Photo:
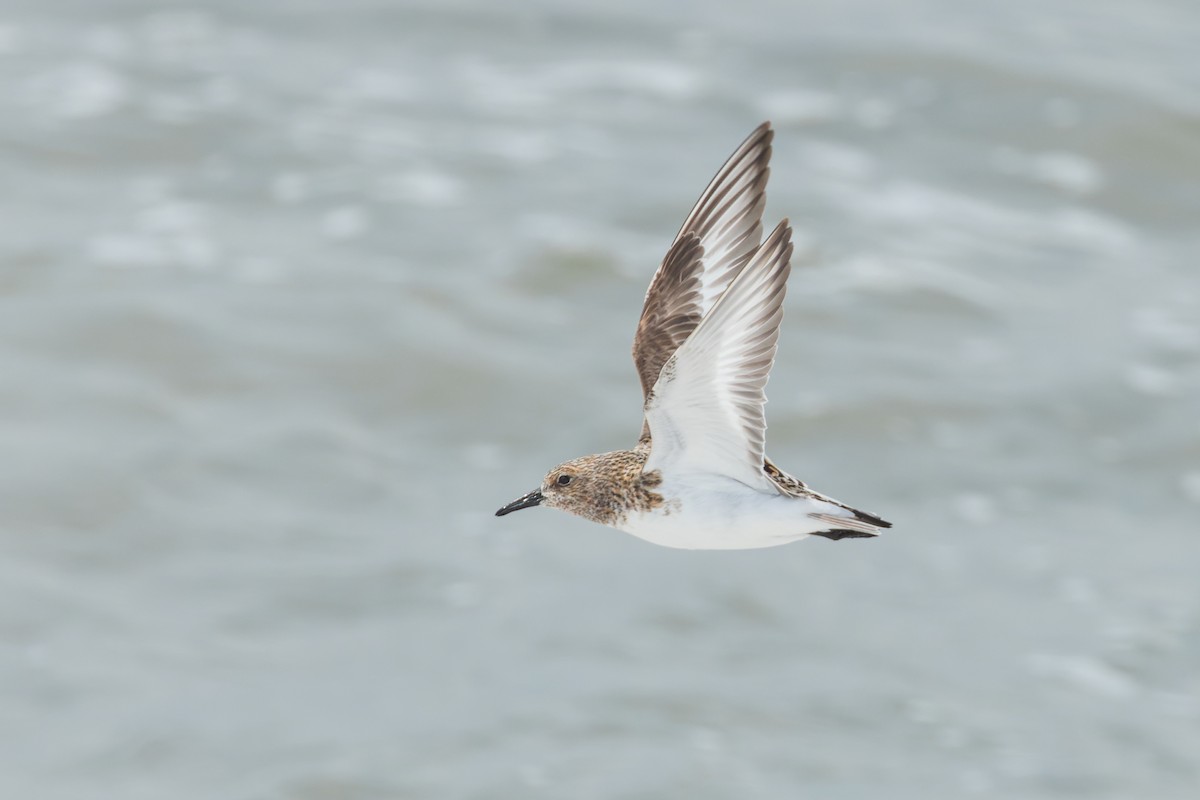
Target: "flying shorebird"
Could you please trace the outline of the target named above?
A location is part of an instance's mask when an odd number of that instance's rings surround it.
[[[773,130],[764,122],[742,143],[709,184],[686,219],[651,282],[633,344],[633,355],[644,393],[644,420],[640,439],[633,449],[586,456],[562,463],[548,472],[539,488],[498,509],[497,516],[538,505],[561,509],[663,546],[692,549],[736,549],[768,547],[815,535],[833,539],[875,536],[891,523],[814,491],[765,457],[764,389],[774,360],[792,251],[791,229],[786,218],[760,243]]]

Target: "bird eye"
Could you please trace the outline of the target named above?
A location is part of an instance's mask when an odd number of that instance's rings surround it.
[[[566,486],[570,484],[573,480],[573,476],[563,473],[558,476],[556,480],[557,485],[562,486]]]

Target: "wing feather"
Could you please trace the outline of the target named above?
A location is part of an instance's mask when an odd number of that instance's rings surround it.
[[[665,364],[645,403],[645,418],[653,443],[645,469],[693,470],[726,475],[764,491],[777,491],[764,471],[765,417],[765,388],[775,355],[792,250],[790,227],[785,219],[776,227],[692,333]]]
[[[645,397],[658,379],[663,366],[696,327],[760,244],[762,232],[761,218],[765,204],[765,187],[768,179],[773,133],[769,122],[764,122],[744,141],[713,178],[685,220],[648,289],[633,346],[633,356]]]

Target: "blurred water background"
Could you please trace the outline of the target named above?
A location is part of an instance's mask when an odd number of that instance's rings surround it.
[[[534,2],[8,0],[0,10],[0,788],[3,798],[927,798],[1194,798],[1200,774],[1200,7],[1190,0],[959,2]],[[778,128],[766,224],[789,215],[801,240],[768,407],[772,457],[820,489],[895,521],[886,538],[729,553],[672,552],[546,509],[492,518],[558,460],[633,443],[641,399],[628,350],[645,286],[684,214],[724,157],[766,118]]]

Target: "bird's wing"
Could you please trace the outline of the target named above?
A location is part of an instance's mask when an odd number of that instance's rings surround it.
[[[744,141],[713,178],[682,225],[648,289],[633,346],[633,355],[645,397],[658,379],[663,366],[695,328],[745,264],[760,243],[773,130],[766,121]]]
[[[665,364],[645,403],[645,420],[653,439],[645,470],[701,472],[728,476],[764,491],[777,491],[764,472],[765,388],[776,350],[792,250],[790,227],[785,219],[775,228],[692,333]]]

